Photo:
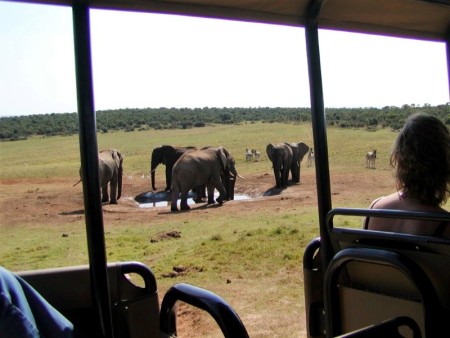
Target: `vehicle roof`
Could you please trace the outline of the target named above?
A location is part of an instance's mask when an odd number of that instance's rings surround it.
[[[446,41],[450,30],[450,0],[325,0],[318,23],[320,28],[412,38],[436,41]],[[277,24],[295,26],[305,26],[306,17],[311,0],[276,0],[272,1],[264,0],[89,0],[89,7],[96,9],[111,9],[137,11],[195,16]],[[74,0],[17,0],[21,2],[48,4],[57,4],[70,6]]]

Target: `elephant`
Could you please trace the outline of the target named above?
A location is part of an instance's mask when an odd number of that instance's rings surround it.
[[[101,150],[98,155],[99,165],[99,179],[102,195],[102,203],[117,204],[117,200],[120,199],[122,191],[123,162],[123,157],[120,151],[116,149],[108,149],[106,150]],[[80,179],[74,186],[81,182],[82,178],[80,167]],[[108,185],[109,183],[110,193],[108,191]]]
[[[123,162],[123,157],[120,151],[116,149],[107,149],[99,152],[99,176],[100,184],[102,192],[102,202],[105,203],[110,202],[110,204],[117,204],[117,200],[120,199],[122,191]],[[110,195],[108,192],[108,183],[110,190]]]
[[[285,143],[275,144],[269,143],[266,148],[266,152],[273,165],[273,169],[276,183],[276,188],[283,188],[287,187],[289,172],[292,163],[293,153],[291,147]]]
[[[225,189],[225,195],[224,200],[234,200],[234,191],[236,178],[231,176],[229,172],[222,171],[221,174],[221,179]],[[204,184],[204,185],[196,187],[195,186],[192,190],[196,193],[197,197],[193,200],[197,203],[199,203],[203,202],[203,199],[207,197],[206,188],[206,184]],[[210,148],[214,148],[210,146],[206,146],[200,149],[202,149],[202,150]]]
[[[300,174],[301,162],[304,156],[308,153],[309,149],[309,145],[308,147],[304,142],[301,142],[297,143],[284,143],[286,144],[291,148],[293,155],[291,165],[291,175],[292,181],[296,183],[301,181],[300,180]]]
[[[198,149],[192,146],[184,147],[176,147],[169,145],[161,145],[161,146],[154,148],[152,152],[151,163],[151,182],[153,191],[157,190],[156,189],[155,182],[155,175],[156,167],[160,164],[164,164],[166,167],[166,186],[165,191],[169,191],[171,187],[172,175],[172,170],[175,163],[185,152]]]
[[[215,200],[221,205],[226,198],[227,193],[222,180],[234,180],[239,176],[235,167],[235,161],[232,155],[223,147],[215,148],[211,147],[187,152],[180,157],[173,167],[172,176],[172,182],[171,211],[178,211],[177,204],[178,197],[181,193],[181,199],[180,206],[181,210],[189,210],[190,208],[187,203],[188,192],[195,187],[199,187],[206,185],[208,197],[208,204],[214,204],[214,189],[219,190],[219,197]]]

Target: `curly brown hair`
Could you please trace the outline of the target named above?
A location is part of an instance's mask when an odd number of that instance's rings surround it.
[[[424,204],[438,206],[444,204],[447,200],[450,190],[450,136],[448,128],[436,117],[422,113],[411,115],[407,120],[404,127],[397,137],[391,156],[390,161],[391,165],[396,169],[397,188],[403,190],[404,196],[417,199]]]

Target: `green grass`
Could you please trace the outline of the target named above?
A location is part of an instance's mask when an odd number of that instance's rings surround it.
[[[209,145],[216,146],[223,145],[232,153],[236,161],[238,170],[242,174],[267,171],[267,164],[264,160],[257,163],[245,161],[245,148],[256,148],[262,153],[262,160],[267,158],[265,148],[268,143],[289,142],[298,142],[302,141],[311,146],[313,144],[310,124],[251,123],[239,125],[219,125],[210,127],[179,130],[155,130],[98,134],[98,150],[112,147],[120,149],[125,157],[124,166],[125,175],[140,175],[149,173],[151,150],[161,144],[205,146]],[[0,179],[11,178],[18,178],[71,177],[78,178],[78,172],[80,164],[79,144],[78,136],[59,137],[33,137],[23,141],[7,142],[0,142],[0,158],[3,164],[0,173]],[[391,146],[396,134],[386,129],[371,132],[357,129],[329,128],[328,135],[328,141],[330,168],[339,172],[346,170],[349,166],[363,170],[365,153],[373,148],[378,149],[378,162],[387,167],[388,160]],[[163,171],[159,169],[157,173],[162,179]]]
[[[49,226],[44,224],[33,226],[23,226],[17,225],[13,227],[6,226],[8,220],[3,220],[0,226],[1,232],[1,244],[0,249],[1,265],[15,271],[56,267],[88,263],[87,252],[87,245],[85,229],[83,222],[79,222],[74,224],[66,224],[56,227]]]
[[[230,277],[236,277],[243,273],[243,268],[246,274],[259,274],[261,269],[266,274],[272,274],[279,269],[285,269],[289,266],[297,269],[303,252],[297,248],[303,248],[315,235],[317,231],[313,222],[308,222],[309,216],[297,217],[293,215],[283,218],[283,222],[279,223],[279,215],[268,216],[264,214],[264,221],[259,217],[252,216],[235,218],[226,215],[215,221],[208,218],[204,220],[188,221],[181,223],[171,221],[145,228],[141,226],[132,225],[114,229],[107,228],[108,259],[113,261],[128,260],[133,257],[141,261],[147,262],[158,276],[171,271],[174,266],[180,265],[201,268],[204,273],[192,276],[193,280],[200,278],[204,282],[208,283],[208,279],[214,280],[226,273]],[[181,237],[176,239],[170,238],[157,241],[151,241],[158,237],[158,233],[177,231],[181,232]],[[300,231],[298,224],[302,224]],[[253,265],[258,262],[257,268]]]
[[[373,149],[377,149],[377,159],[378,169],[385,169],[389,167],[389,157],[396,134],[388,129],[382,129],[370,132],[360,129],[329,128],[328,139],[328,146],[330,169],[335,172],[346,171],[350,167],[354,170],[358,168],[365,171],[365,154]]]

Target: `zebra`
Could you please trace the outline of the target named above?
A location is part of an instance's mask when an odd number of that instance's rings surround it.
[[[253,157],[253,153],[247,148],[246,149],[245,157],[246,161],[251,161]]]
[[[376,155],[377,150],[375,149],[373,149],[373,150],[367,153],[366,156],[366,167],[368,168],[375,169]]]
[[[252,149],[252,156],[253,156],[255,161],[259,161],[261,156],[261,153],[255,149]]]

